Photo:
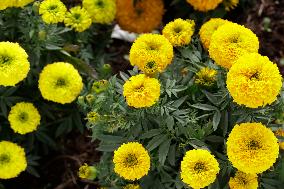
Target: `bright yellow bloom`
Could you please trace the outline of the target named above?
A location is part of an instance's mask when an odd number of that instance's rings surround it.
[[[133,76],[127,81],[125,83],[123,87],[123,94],[126,99],[128,105],[137,108],[151,107],[153,105],[159,100],[160,94],[160,84],[158,80],[154,78],[150,78],[143,74],[138,74],[140,75]]]
[[[0,10],[4,10],[9,7],[12,6],[12,2],[14,1],[8,0],[1,0],[0,6]]]
[[[55,62],[57,63],[50,64],[46,66],[45,66],[40,75],[39,82],[39,88],[44,99],[63,104],[68,103],[70,103],[74,101],[80,93],[83,87],[83,84],[82,79],[79,73],[78,72],[71,64],[62,62]]]
[[[236,8],[239,3],[239,0],[224,0],[223,3],[225,7],[226,11],[229,11],[235,8],[235,6]]]
[[[257,53],[259,48],[259,42],[257,37],[251,30],[244,27],[235,23],[226,23],[217,29],[212,36],[209,48],[209,53],[211,58],[219,65],[225,68],[230,68],[239,57],[245,54],[250,53]]]
[[[64,21],[65,15],[67,11],[67,9],[63,3],[59,0],[44,0],[40,5],[39,10],[39,14],[42,15],[42,18],[45,23],[49,24],[53,24],[57,23],[62,22]]]
[[[65,25],[74,29],[78,32],[82,32],[89,28],[91,26],[92,22],[92,21],[89,14],[85,9],[80,7],[81,6],[78,6],[71,8],[69,12],[68,11],[64,20]]]
[[[271,130],[267,128],[261,123],[243,123],[239,125],[235,125],[228,138],[227,143],[227,152],[229,160],[231,161],[234,167],[241,171],[245,173],[255,174],[264,172],[272,166],[275,162],[278,156],[279,152],[279,147],[276,138]]]
[[[188,45],[191,41],[192,36],[194,33],[195,28],[195,24],[194,20],[184,20],[180,18],[178,18],[173,21],[168,23],[164,28],[162,32],[163,36],[165,36],[170,42],[173,46],[181,46]]]
[[[32,2],[36,1],[34,0],[15,0],[14,5],[14,7],[23,7],[31,3]]]
[[[236,103],[240,105],[244,105],[250,108],[255,108],[269,104],[273,103],[277,99],[277,95],[279,94],[282,87],[282,78],[279,72],[277,65],[272,63],[267,57],[255,53],[247,54],[240,57],[233,66],[232,66],[227,75],[227,87],[231,95]]]
[[[202,68],[198,73],[197,71],[196,76],[195,83],[202,86],[209,87],[214,85],[216,81],[216,79],[217,71],[214,69],[208,68],[210,67],[204,67],[206,68]]]
[[[135,5],[132,0],[118,0],[116,1],[117,5],[117,12],[116,16],[118,23],[121,28],[130,32],[141,33],[146,33],[150,32],[159,26],[162,20],[162,19],[164,12],[164,5],[163,0],[147,0],[137,1]]]
[[[80,167],[78,172],[78,176],[83,179],[93,180],[95,179],[97,175],[97,171],[95,167],[94,166],[90,166],[85,163],[85,164]]]
[[[27,77],[27,75],[30,69],[30,64],[28,60],[28,56],[24,49],[20,47],[18,43],[4,42],[0,42],[0,76],[1,74],[0,81],[0,85],[7,86],[14,86]]]
[[[92,86],[91,91],[96,93],[98,94],[103,92],[108,88],[109,84],[107,80],[98,80],[100,81],[95,81]]]
[[[258,187],[258,178],[256,174],[247,174],[240,171],[236,171],[238,172],[235,175],[235,177],[231,177],[229,183],[229,185],[230,189],[257,189]]]
[[[284,137],[284,129],[278,129],[275,133],[276,136]],[[279,144],[280,149],[284,150],[284,142],[278,142]]]
[[[82,5],[83,3],[83,6],[89,13],[93,22],[96,23],[105,24],[109,24],[115,19],[116,9],[116,5],[115,0],[83,0]]]
[[[188,3],[193,6],[194,9],[199,11],[206,12],[210,10],[214,10],[222,1],[223,0],[187,0]]]
[[[0,144],[0,179],[9,179],[17,177],[21,172],[25,171],[26,167],[27,167],[27,163],[24,149],[19,146],[18,145],[11,142],[5,141],[1,141]]]
[[[100,119],[100,114],[94,111],[92,111],[88,113],[86,118],[88,121],[89,122],[94,124],[95,123]]]
[[[139,179],[148,174],[148,172],[150,168],[150,157],[147,151],[140,143],[136,142],[128,142],[130,143],[123,144],[114,152],[114,156],[113,160],[114,164],[114,169],[115,173],[128,180],[135,180]]]
[[[202,44],[205,49],[209,49],[211,38],[214,32],[221,26],[228,22],[230,22],[229,21],[219,18],[211,18],[210,20],[203,24],[199,32],[201,43],[202,41]]]
[[[162,35],[156,34],[144,34],[142,35],[136,39],[131,48],[129,57],[131,65],[136,65],[141,70],[147,73],[147,70],[156,64],[157,64],[158,73],[159,72],[163,72],[168,65],[171,64],[173,57],[173,47],[169,41]]]
[[[41,117],[38,111],[34,106],[32,103],[28,103],[22,102],[21,103],[17,103],[16,105],[12,107],[8,117],[11,127],[14,131],[14,132],[24,135],[22,134],[26,134],[35,131],[37,128],[39,126]]]
[[[203,188],[209,185],[215,181],[216,177],[220,170],[219,165],[216,159],[215,158],[209,151],[201,149],[193,149],[195,150],[191,150],[187,151],[181,163],[181,177],[184,183],[188,184],[190,186],[195,189],[198,189]]]
[[[133,184],[129,184],[124,187],[122,188],[125,189],[140,189],[142,188],[138,185]]]

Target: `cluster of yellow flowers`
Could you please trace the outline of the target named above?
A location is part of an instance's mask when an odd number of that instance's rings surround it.
[[[65,5],[59,0],[44,0],[40,5],[39,9],[39,13],[42,17],[43,21],[48,24],[54,24],[64,22],[66,26],[71,28],[78,32],[83,32],[91,26],[92,22],[96,23],[105,24],[109,24],[114,20],[116,12],[116,7],[115,0],[83,0],[82,6],[76,6],[72,8],[68,11]]]
[[[34,1],[35,0],[2,0],[0,4],[0,10],[4,10],[10,7],[23,7]]]

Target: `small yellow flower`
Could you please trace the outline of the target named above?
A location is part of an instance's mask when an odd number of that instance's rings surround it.
[[[162,35],[156,34],[144,34],[142,35],[136,39],[131,48],[130,53],[130,62],[132,66],[136,65],[141,70],[146,73],[147,73],[148,69],[148,64],[155,65],[151,63],[156,63],[158,68],[158,72],[163,72],[169,64],[171,64],[174,55],[173,52],[173,47],[169,41]]]
[[[251,30],[244,27],[235,23],[228,22],[217,29],[212,35],[210,44],[209,49],[209,54],[212,59],[219,65],[225,68],[230,69],[237,59],[241,56],[248,53],[257,53],[259,48],[259,42],[257,37]]]
[[[239,0],[224,0],[223,3],[225,7],[226,11],[229,11],[235,8],[235,6],[236,8],[239,3]]]
[[[210,10],[214,10],[222,1],[223,0],[187,0],[188,3],[193,6],[194,9],[199,11],[206,12]]]
[[[100,114],[94,111],[92,111],[88,113],[86,118],[88,121],[89,122],[94,124],[95,123],[100,119]]]
[[[27,77],[27,75],[30,69],[30,64],[28,60],[28,56],[24,49],[20,47],[18,43],[4,42],[0,42],[0,86],[14,86]]]
[[[124,187],[122,188],[125,189],[140,189],[142,188],[138,185],[133,184],[129,184]]]
[[[55,24],[64,21],[65,15],[67,11],[67,9],[63,3],[59,0],[44,0],[40,5],[39,10],[39,14],[42,15],[42,18],[45,23],[50,24]]]
[[[276,136],[284,137],[284,129],[278,129],[275,133]],[[281,150],[284,150],[284,142],[278,142],[279,146]]]
[[[147,151],[140,143],[136,142],[130,142],[120,146],[114,153],[114,157],[113,159],[114,165],[114,169],[115,173],[128,180],[134,180],[132,181],[139,179],[148,174],[148,172],[150,168],[150,157]]]
[[[85,95],[87,96],[85,97],[87,102],[90,104],[92,104],[94,102],[95,98],[95,96],[91,94],[87,94],[89,95]]]
[[[0,144],[0,179],[9,179],[17,177],[20,173],[26,170],[27,166],[27,162],[24,149],[19,146],[18,145],[11,142],[5,141],[1,141]]]
[[[231,177],[229,183],[229,185],[230,189],[257,189],[258,187],[258,178],[256,174],[247,174],[240,171],[237,171],[235,177]]]
[[[93,22],[96,23],[105,24],[109,24],[115,19],[116,9],[116,5],[115,0],[83,0],[82,5],[83,3],[83,6],[89,13]]]
[[[97,171],[95,167],[94,166],[90,166],[85,163],[85,164],[80,167],[78,172],[78,176],[83,179],[94,180],[97,176]]]
[[[202,86],[209,87],[213,86],[215,84],[216,80],[217,71],[214,69],[210,69],[212,68],[204,67],[206,68],[202,68],[198,73],[197,71],[196,76],[195,83]]]
[[[16,105],[12,107],[8,117],[11,127],[14,131],[15,132],[23,135],[34,131],[36,130],[40,123],[40,119],[41,119],[40,115],[38,111],[34,106],[32,103],[28,103],[22,102],[21,103],[17,103]]]
[[[91,91],[96,93],[98,94],[103,92],[108,88],[109,84],[110,83],[106,80],[98,80],[100,81],[95,81],[92,86]]]
[[[89,28],[91,26],[92,22],[92,21],[89,14],[85,9],[80,7],[81,6],[77,6],[70,9],[69,12],[68,11],[64,20],[65,25],[72,28],[76,31],[78,32],[82,32]]]
[[[126,82],[123,87],[123,94],[126,99],[128,105],[137,108],[151,107],[153,105],[159,100],[160,94],[160,84],[158,80],[154,78],[150,78],[143,74],[138,74],[140,75],[133,76],[127,81]]]
[[[63,62],[55,62],[57,63],[50,64],[46,66],[45,66],[40,75],[39,80],[39,88],[44,99],[63,104],[68,103],[70,103],[74,101],[80,93],[83,87],[83,84],[82,79],[79,73],[71,64]]]
[[[271,104],[277,99],[277,95],[279,94],[282,87],[282,78],[279,71],[277,65],[272,63],[267,57],[254,53],[250,54],[246,54],[240,57],[233,66],[232,66],[227,75],[227,87],[231,95],[236,103],[240,105],[244,105],[250,108],[254,108],[266,106],[267,104]]]
[[[227,143],[227,154],[229,159],[232,163],[234,167],[241,171],[245,173],[256,174],[261,173],[265,171],[271,167],[275,162],[278,157],[279,151],[279,147],[277,142],[277,138],[274,136],[273,132],[261,123],[243,123],[239,125],[235,125],[228,138]]]
[[[36,1],[34,0],[15,0],[14,5],[12,6],[17,7],[23,7],[31,3],[32,2]]]
[[[211,38],[214,32],[221,26],[228,22],[230,22],[229,21],[219,18],[213,18],[203,24],[199,32],[200,38],[201,41],[204,48],[208,50],[210,45]]]
[[[219,165],[216,159],[215,158],[209,151],[201,149],[196,149],[188,151],[187,151],[181,163],[181,175],[182,181],[190,186],[195,189],[198,189],[203,188],[209,185],[215,181],[216,177],[220,170]]]
[[[117,5],[117,11],[116,18],[118,23],[121,28],[130,32],[141,33],[146,33],[150,32],[159,26],[162,20],[162,19],[164,12],[164,5],[163,0],[147,0],[137,1],[135,5],[132,0],[118,0],[116,1]]]
[[[188,45],[191,41],[192,35],[194,34],[195,24],[194,20],[185,20],[178,18],[173,21],[168,23],[164,28],[162,32],[163,36],[165,36],[170,42],[173,46],[181,46]]]

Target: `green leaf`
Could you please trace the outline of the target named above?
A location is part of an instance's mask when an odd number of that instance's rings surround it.
[[[162,130],[158,129],[153,129],[151,130],[150,130],[142,135],[140,138],[141,139],[151,138],[162,133]]]
[[[122,143],[124,141],[123,137],[119,136],[109,135],[98,135],[97,139],[108,142],[109,143]]]
[[[168,159],[169,163],[173,166],[175,166],[175,162],[176,158],[175,160],[176,156],[176,144],[172,144],[169,149],[168,155]]]
[[[168,154],[171,142],[171,139],[168,139],[164,142],[163,143],[159,148],[159,152],[158,150],[159,156],[159,162],[162,164],[160,165],[164,165],[164,163]]]
[[[97,148],[95,149],[98,151],[108,152],[112,152],[116,150],[120,145],[121,144],[99,144],[101,145]]]
[[[216,111],[214,114],[213,119],[213,127],[214,131],[216,131],[220,122],[221,118],[221,114],[220,111]]]
[[[219,110],[214,106],[206,104],[202,104],[198,103],[198,104],[189,105],[192,107],[206,111],[214,111]]]
[[[151,151],[158,147],[160,144],[166,141],[168,137],[166,136],[168,135],[162,135],[164,134],[160,135],[159,135],[155,137],[151,140],[149,142],[147,146],[145,147],[150,151]]]

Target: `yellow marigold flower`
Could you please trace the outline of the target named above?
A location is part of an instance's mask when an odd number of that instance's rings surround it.
[[[156,34],[144,34],[142,35],[136,39],[131,48],[129,57],[131,65],[136,65],[141,70],[145,72],[147,72],[148,69],[153,67],[154,65],[153,63],[157,64],[158,70],[160,72],[164,71],[165,68],[170,64],[171,64],[173,57],[173,47],[169,41],[162,35]]]
[[[200,38],[201,41],[203,46],[205,49],[209,49],[211,38],[214,32],[221,26],[228,22],[230,22],[229,21],[219,18],[213,18],[203,24],[199,32]]]
[[[276,136],[284,137],[284,129],[278,129],[275,133]],[[284,142],[278,142],[279,144],[280,149],[284,150]]]
[[[97,170],[94,166],[90,166],[85,163],[85,164],[80,167],[78,172],[78,176],[83,179],[94,180],[97,176]]]
[[[65,15],[67,11],[67,9],[63,3],[59,0],[44,0],[40,5],[39,10],[39,14],[42,15],[42,18],[45,23],[49,24],[53,24],[57,23],[62,22],[64,21]]]
[[[79,73],[78,72],[71,64],[62,62],[55,62],[57,63],[50,64],[46,66],[45,66],[40,75],[39,80],[39,88],[44,99],[63,104],[68,103],[70,103],[74,101],[80,93],[83,87],[83,84],[82,79]]]
[[[277,65],[272,63],[267,57],[255,53],[247,54],[240,57],[233,66],[232,66],[227,75],[227,87],[231,95],[236,103],[240,105],[244,105],[250,108],[255,108],[269,104],[273,103],[277,98],[277,96],[280,92],[282,85],[282,78],[279,72]]]
[[[122,188],[125,189],[140,189],[142,188],[138,185],[133,184],[129,184],[124,187]]]
[[[32,103],[20,102],[22,103],[17,103],[16,105],[12,107],[8,117],[11,127],[14,131],[14,132],[24,135],[22,134],[26,134],[35,131],[37,128],[39,126],[41,117],[38,111],[34,106]]]
[[[91,91],[96,93],[98,94],[103,92],[108,88],[109,84],[107,80],[98,80],[100,81],[95,81],[92,86]]]
[[[89,13],[93,22],[96,23],[105,24],[109,24],[115,19],[116,9],[116,5],[115,0],[83,0],[82,5],[83,3],[83,6]]]
[[[163,36],[165,36],[173,46],[181,46],[188,45],[191,41],[192,35],[194,34],[195,24],[194,20],[184,20],[180,18],[178,18],[173,21],[169,22],[164,28],[162,32]]]
[[[89,28],[91,26],[92,22],[92,21],[89,14],[85,9],[80,7],[81,6],[78,6],[71,8],[69,12],[68,11],[64,20],[65,25],[74,29],[78,32],[82,32]]]
[[[143,74],[138,74],[140,75],[133,76],[127,81],[125,83],[123,87],[123,94],[126,99],[128,105],[137,108],[150,107],[156,103],[159,99],[160,95],[160,84],[158,80],[154,78],[150,78]]]
[[[247,174],[240,171],[236,171],[238,172],[235,175],[235,177],[231,177],[229,181],[229,185],[230,189],[257,189],[258,187],[258,178],[256,174]]]
[[[195,150],[191,150],[187,151],[181,163],[181,177],[184,183],[188,184],[190,186],[195,189],[198,189],[203,188],[209,185],[215,181],[216,177],[220,170],[219,165],[217,161],[213,155],[211,155],[209,151],[201,149],[193,149]]]
[[[100,118],[100,114],[94,111],[92,111],[88,113],[86,119],[89,121],[87,122],[96,123]]]
[[[2,0],[0,4],[0,10],[4,10],[9,7],[12,6],[12,2],[14,1],[8,0]]]
[[[24,49],[20,47],[21,46],[17,43],[5,42],[0,42],[0,76],[1,74],[0,81],[0,85],[7,86],[14,86],[27,77],[27,75],[30,69],[30,64],[28,60],[28,56]]]
[[[117,5],[117,12],[116,16],[118,23],[121,28],[130,32],[141,33],[146,33],[150,32],[159,26],[162,20],[163,15],[164,11],[164,5],[163,0],[147,0],[137,1],[135,5],[133,1],[134,0],[118,0],[116,1]]]
[[[130,143],[123,144],[114,152],[114,156],[113,160],[114,164],[114,169],[115,173],[128,180],[135,180],[139,179],[148,174],[148,172],[150,168],[150,157],[147,151],[140,143],[136,142],[128,142]]]
[[[235,125],[228,138],[227,143],[227,150],[228,158],[237,169],[245,173],[255,174],[264,172],[272,166],[275,162],[278,156],[279,152],[279,147],[276,138],[271,130],[267,128],[261,123],[243,123],[239,125]]]
[[[217,71],[214,69],[210,69],[212,68],[204,67],[206,68],[202,68],[198,73],[197,71],[196,76],[195,83],[202,86],[209,87],[213,86],[215,84],[216,80]]]
[[[219,65],[225,68],[230,68],[239,57],[247,53],[257,53],[259,48],[259,42],[257,37],[251,30],[244,27],[235,23],[230,23],[230,22],[221,26],[213,33],[210,44],[209,49],[209,53],[211,58]]]
[[[223,0],[187,0],[188,3],[193,6],[194,9],[199,11],[206,12],[210,10],[214,10],[222,1]]]
[[[17,177],[21,172],[25,171],[26,167],[27,167],[27,163],[24,149],[19,146],[18,145],[8,141],[1,141],[0,144],[0,179],[9,179]]]
[[[226,11],[229,11],[235,8],[235,6],[236,8],[239,3],[239,0],[224,0],[223,3],[225,7]]]
[[[15,0],[14,5],[14,7],[23,7],[31,3],[32,2],[34,2],[34,0]]]

